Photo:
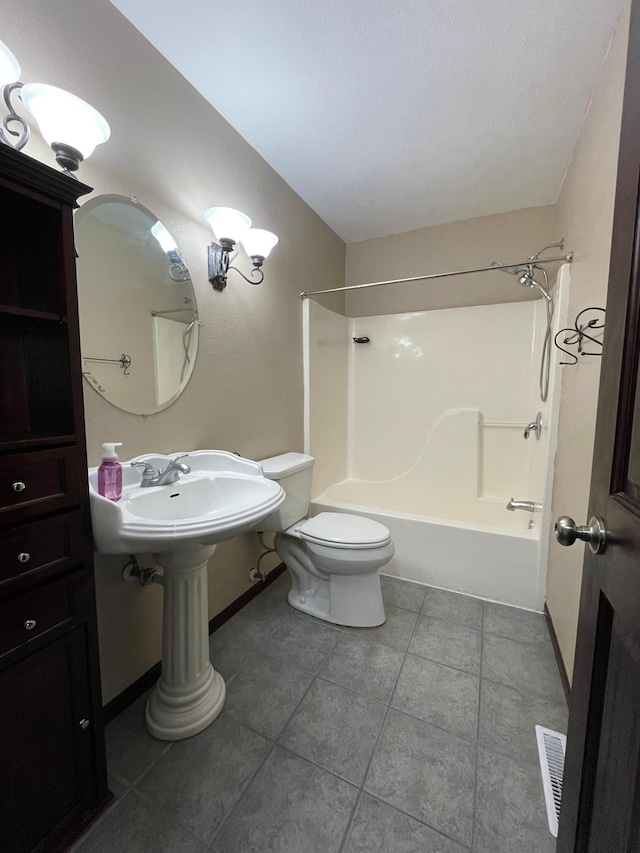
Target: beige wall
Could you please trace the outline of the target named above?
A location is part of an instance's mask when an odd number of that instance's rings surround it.
[[[560,228],[576,256],[572,268],[569,313],[570,320],[583,308],[594,305],[605,306],[606,297],[628,32],[628,9],[623,15],[615,33],[565,179],[558,203]],[[583,358],[576,367],[564,367],[557,453],[551,516],[569,515],[581,524],[586,523],[599,381],[600,358]],[[583,559],[583,547],[563,548],[552,542],[549,558],[547,603],[556,631],[563,656],[570,678],[573,667]]]
[[[354,284],[485,266],[496,260],[507,262],[523,260],[546,244],[558,241],[563,235],[558,227],[556,205],[550,205],[512,211],[418,230],[347,245],[346,284]],[[486,273],[376,288],[364,291],[353,291],[345,294],[347,316],[360,316],[518,301],[536,297],[532,290],[519,287],[513,278],[499,272]]]
[[[345,245],[260,157],[138,33],[106,0],[51,2],[44,0],[2,0],[2,38],[20,59],[24,82],[47,82],[66,88],[95,105],[110,121],[113,136],[83,167],[79,176],[99,193],[133,194],[159,217],[179,243],[192,276],[202,322],[199,354],[191,381],[178,401],[163,413],[143,418],[119,411],[85,387],[89,464],[97,464],[102,440],[123,440],[123,459],[148,451],[167,452],[211,447],[232,450],[257,459],[284,451],[303,449],[303,401],[300,291],[340,286],[344,281]],[[105,702],[124,689],[159,659],[162,593],[159,588],[144,589],[120,581],[121,557],[96,559],[98,616]],[[211,205],[228,205],[246,211],[258,226],[277,232],[280,242],[265,266],[266,283],[255,288],[231,273],[226,292],[213,292],[206,278],[206,244],[213,239],[202,212]],[[248,588],[248,570],[255,564],[256,536],[248,535],[220,545],[210,564],[210,613],[211,617]],[[52,164],[52,157],[35,130],[28,153]],[[340,296],[329,301],[335,310],[343,308]]]

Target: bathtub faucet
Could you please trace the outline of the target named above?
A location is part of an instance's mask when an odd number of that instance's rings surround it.
[[[532,512],[540,512],[542,509],[542,504],[534,501],[522,501],[511,498],[505,508],[510,511],[521,510]]]

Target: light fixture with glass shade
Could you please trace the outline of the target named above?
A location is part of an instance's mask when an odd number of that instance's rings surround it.
[[[208,248],[208,278],[214,289],[221,291],[226,287],[228,270],[235,270],[250,284],[259,285],[264,279],[264,272],[260,269],[266,257],[279,240],[275,235],[263,230],[251,228],[251,219],[243,213],[232,208],[215,207],[207,209],[204,215],[218,241],[211,244]],[[252,278],[248,278],[238,269],[229,264],[236,257],[238,243],[242,243],[246,253],[250,256],[253,264]],[[259,275],[259,279],[253,279],[255,273]],[[235,253],[232,258],[230,255],[235,249]]]
[[[3,89],[3,98],[9,114],[3,118],[0,142],[18,150],[23,149],[29,138],[29,128],[25,119],[18,115],[11,103],[11,95],[19,90],[22,102],[35,119],[43,136],[54,152],[57,162],[65,172],[69,173],[77,170],[81,162],[91,155],[97,145],[107,141],[110,135],[110,128],[103,116],[87,103],[69,92],[46,84],[24,84],[19,81],[20,67],[14,54],[0,41],[0,85]]]
[[[261,229],[249,228],[240,240],[246,253],[251,259],[255,268],[261,267],[264,261],[278,242],[278,237],[271,232]]]
[[[92,154],[96,146],[108,140],[110,135],[110,128],[105,119],[92,107],[81,99],[59,88],[44,84],[27,84],[22,87],[21,98],[26,107],[36,120],[43,136],[54,152],[57,162],[64,170],[76,171],[80,163]]]

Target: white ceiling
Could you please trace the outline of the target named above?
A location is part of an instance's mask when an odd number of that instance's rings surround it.
[[[153,0],[111,0],[114,4],[347,243],[492,213],[555,202],[609,42],[625,0],[269,0]]]

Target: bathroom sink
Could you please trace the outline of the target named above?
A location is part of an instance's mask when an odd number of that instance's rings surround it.
[[[224,451],[203,450],[189,453],[184,461],[191,467],[191,473],[181,475],[178,481],[166,485],[141,488],[141,472],[131,467],[130,461],[148,462],[156,468],[165,468],[175,454],[167,455],[148,454],[123,463],[123,491],[121,500],[114,502],[99,495],[97,488],[97,467],[89,470],[89,479],[91,511],[95,546],[99,552],[109,554],[161,553],[187,547],[211,545],[245,532],[276,509],[284,499],[284,491],[277,483],[264,477],[259,464]]]
[[[183,461],[192,470],[181,474],[175,482],[141,488],[142,474],[131,462],[148,462],[156,471],[165,470],[176,453],[169,456],[150,454],[123,463],[123,491],[120,501],[112,501],[98,494],[98,468],[89,469],[89,491],[95,548],[105,554],[151,554],[163,572],[154,578],[163,588],[162,674],[147,702],[145,714],[148,731],[159,739],[171,741],[190,737],[207,727],[222,712],[226,694],[225,682],[209,661],[208,565],[218,542],[242,534],[267,517],[283,503],[286,494],[279,484],[265,477],[260,464],[223,451],[205,450],[190,452]]]

